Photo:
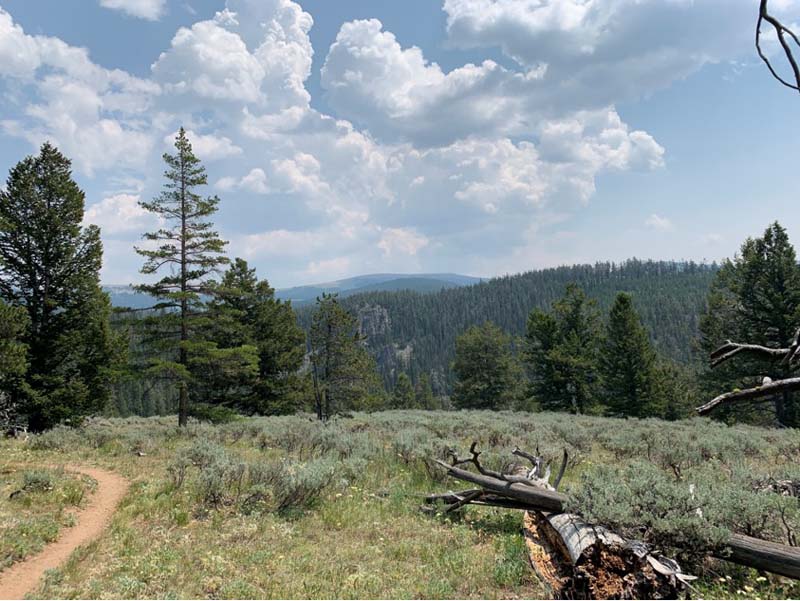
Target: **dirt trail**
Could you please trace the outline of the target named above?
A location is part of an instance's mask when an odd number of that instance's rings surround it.
[[[90,542],[101,534],[109,524],[118,504],[126,494],[130,485],[129,481],[117,474],[102,469],[77,465],[65,465],[64,470],[85,474],[97,480],[97,488],[86,507],[76,512],[77,522],[75,526],[63,530],[56,541],[47,545],[40,553],[14,564],[0,573],[0,600],[21,599],[37,587],[46,570],[55,568],[62,564],[76,548]]]

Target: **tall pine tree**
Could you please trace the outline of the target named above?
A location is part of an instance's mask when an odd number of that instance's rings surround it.
[[[309,336],[310,352],[316,411],[319,419],[326,420],[338,413],[353,410],[379,408],[383,401],[383,390],[374,358],[367,352],[363,336],[359,333],[357,319],[340,305],[336,295],[323,294],[317,301]]]
[[[526,354],[531,376],[531,394],[543,409],[548,409],[585,413],[596,405],[598,382],[598,344],[600,336],[600,321],[595,302],[587,298],[583,290],[574,284],[569,284],[563,298],[555,302],[550,313],[535,308],[529,316],[526,338]]]
[[[511,408],[520,395],[521,370],[511,347],[511,337],[491,322],[486,322],[480,326],[473,326],[456,339],[455,359],[453,369],[457,379],[452,398],[453,405],[460,409],[486,409],[497,410]]]
[[[49,143],[45,143],[37,156],[29,156],[11,169],[6,188],[0,194],[0,299],[26,310],[28,326],[21,340],[28,348],[29,365],[24,385],[8,392],[27,418],[30,428],[40,430],[65,421],[75,423],[85,416],[103,409],[110,397],[110,380],[120,357],[120,344],[109,328],[110,302],[98,283],[103,251],[97,226],[82,227],[84,212],[84,194],[72,178],[70,161]]]
[[[299,374],[305,354],[305,334],[298,324],[290,302],[283,302],[275,298],[274,290],[266,280],[258,280],[255,269],[250,268],[245,260],[237,258],[226,271],[215,290],[215,297],[208,305],[208,326],[202,336],[222,350],[249,347],[255,349],[257,369],[254,374],[241,370],[228,372],[226,381],[206,384],[204,393],[218,399],[222,398],[247,413],[280,414],[292,413],[302,406],[306,380]],[[197,381],[203,381],[202,374],[198,374]]]
[[[664,414],[665,404],[658,376],[657,356],[650,342],[649,337],[634,307],[631,295],[626,293],[619,293],[609,313],[609,318],[599,357],[599,369],[602,379],[602,401],[611,415],[639,417],[658,416]]]
[[[162,318],[172,323],[175,328],[165,340],[167,347],[171,347],[177,355],[158,359],[153,366],[154,371],[171,374],[177,381],[179,398],[178,409],[180,427],[187,424],[189,412],[190,355],[204,308],[203,296],[214,293],[208,278],[229,261],[223,254],[226,243],[218,235],[209,219],[217,210],[219,197],[201,197],[195,190],[207,184],[207,175],[200,161],[194,154],[185,131],[181,126],[175,140],[175,154],[164,153],[163,158],[168,167],[164,174],[167,181],[161,194],[149,202],[139,202],[143,208],[158,215],[168,226],[144,235],[144,239],[156,247],[137,247],[135,251],[146,259],[140,273],[147,275],[156,274],[166,268],[170,272],[155,283],[137,286],[138,290],[150,294],[160,300],[158,308],[167,309]],[[198,354],[206,354],[206,347],[197,347]]]
[[[715,279],[708,296],[707,309],[700,321],[700,347],[707,356],[727,340],[750,343],[772,347],[789,347],[800,320],[800,269],[786,230],[776,221],[769,226],[761,237],[745,241],[738,256],[724,264]],[[766,360],[759,356],[743,355],[704,374],[705,394],[715,396],[726,389],[745,388],[760,385],[764,376],[777,380],[792,375],[792,368],[779,360]],[[800,426],[800,400],[797,393],[786,392],[773,398],[771,415],[765,417],[763,408],[744,404],[737,407],[722,408],[716,414],[724,418],[741,418],[759,421],[773,419],[786,426]]]
[[[18,401],[13,398],[11,392],[24,384],[23,378],[28,367],[27,360],[28,346],[21,340],[29,323],[25,308],[8,306],[0,300],[0,429],[5,429],[17,425],[19,418],[19,410]]]

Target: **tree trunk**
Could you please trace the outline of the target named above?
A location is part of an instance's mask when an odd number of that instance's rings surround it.
[[[179,363],[184,369],[188,369],[188,355],[185,344],[188,340],[188,307],[186,295],[187,289],[187,256],[186,252],[187,240],[187,221],[185,158],[181,151],[181,188],[180,192],[181,198],[181,261],[180,265],[181,273],[181,295],[180,307],[181,315],[180,319],[181,323]],[[188,423],[189,404],[187,384],[184,379],[179,384],[179,406],[178,411],[179,427],[185,427]],[[185,378],[182,373],[181,378]]]

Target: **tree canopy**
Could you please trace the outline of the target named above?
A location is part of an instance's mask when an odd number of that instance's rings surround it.
[[[64,421],[79,421],[83,416],[102,410],[110,397],[110,379],[120,357],[121,345],[109,327],[110,301],[99,285],[102,250],[99,227],[93,226],[83,227],[84,194],[72,178],[70,161],[49,143],[44,143],[38,155],[25,158],[12,168],[5,189],[0,192],[0,298],[10,305],[24,308],[27,314],[27,326],[19,339],[27,348],[28,366],[24,380],[25,384],[7,391],[26,416],[30,427],[38,431]]]

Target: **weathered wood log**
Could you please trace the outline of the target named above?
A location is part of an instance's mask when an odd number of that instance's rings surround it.
[[[800,548],[779,544],[739,534],[732,534],[726,543],[726,548],[714,553],[715,557],[727,560],[735,563],[800,580]]]
[[[733,533],[724,546],[711,552],[714,557],[758,569],[800,580],[800,548],[787,546]],[[514,482],[509,482],[481,474],[474,473],[437,460],[436,462],[444,468],[450,476],[475,484],[500,496],[519,501],[526,509],[557,513],[563,513],[566,496],[556,491],[545,490]]]
[[[531,509],[531,504],[499,495],[489,493],[485,493],[475,500],[470,501],[469,505],[474,505],[490,507],[495,507],[507,509],[516,509],[526,511]],[[463,491],[458,493],[432,494],[425,497],[426,503],[431,504],[442,502],[452,506],[460,500],[465,495],[471,491]]]
[[[526,509],[524,531],[531,565],[552,598],[582,598],[591,599],[622,598],[627,599],[650,598],[654,599],[677,598],[690,577],[681,574],[679,566],[670,560],[661,562],[649,555],[649,548],[641,543],[631,543],[605,528],[589,525],[575,515],[530,510],[529,502],[507,497],[508,488],[520,485],[517,478],[524,477],[529,481],[519,491],[520,495],[530,495],[533,490],[545,493],[555,493],[555,487],[549,483],[550,470],[543,459],[517,448],[512,451],[513,455],[527,459],[532,465],[531,471],[518,465],[505,469],[512,474],[495,472],[484,468],[479,461],[479,453],[473,444],[470,449],[472,456],[471,460],[453,460],[458,463],[472,462],[481,473],[476,476],[501,482],[502,492],[492,492],[484,488],[427,496],[425,501],[432,503],[443,501],[450,504],[445,513],[468,504],[479,504]],[[556,481],[561,481],[568,458],[566,452]],[[660,566],[661,570],[655,570],[653,566]],[[463,471],[451,464],[455,470]]]
[[[672,599],[678,597],[689,577],[680,573],[680,567],[669,559],[651,557],[645,545],[630,542],[604,528],[588,525],[577,516],[566,514],[551,514],[527,511],[524,520],[526,541],[532,566],[548,590],[549,596],[556,599],[567,598],[600,599]]]
[[[459,479],[476,484],[488,490],[501,495],[526,502],[532,506],[546,511],[561,512],[565,497],[559,493],[534,487],[529,484],[523,484],[516,482],[511,482],[482,474],[477,474],[446,463],[439,460],[434,461],[447,470],[448,474]]]

